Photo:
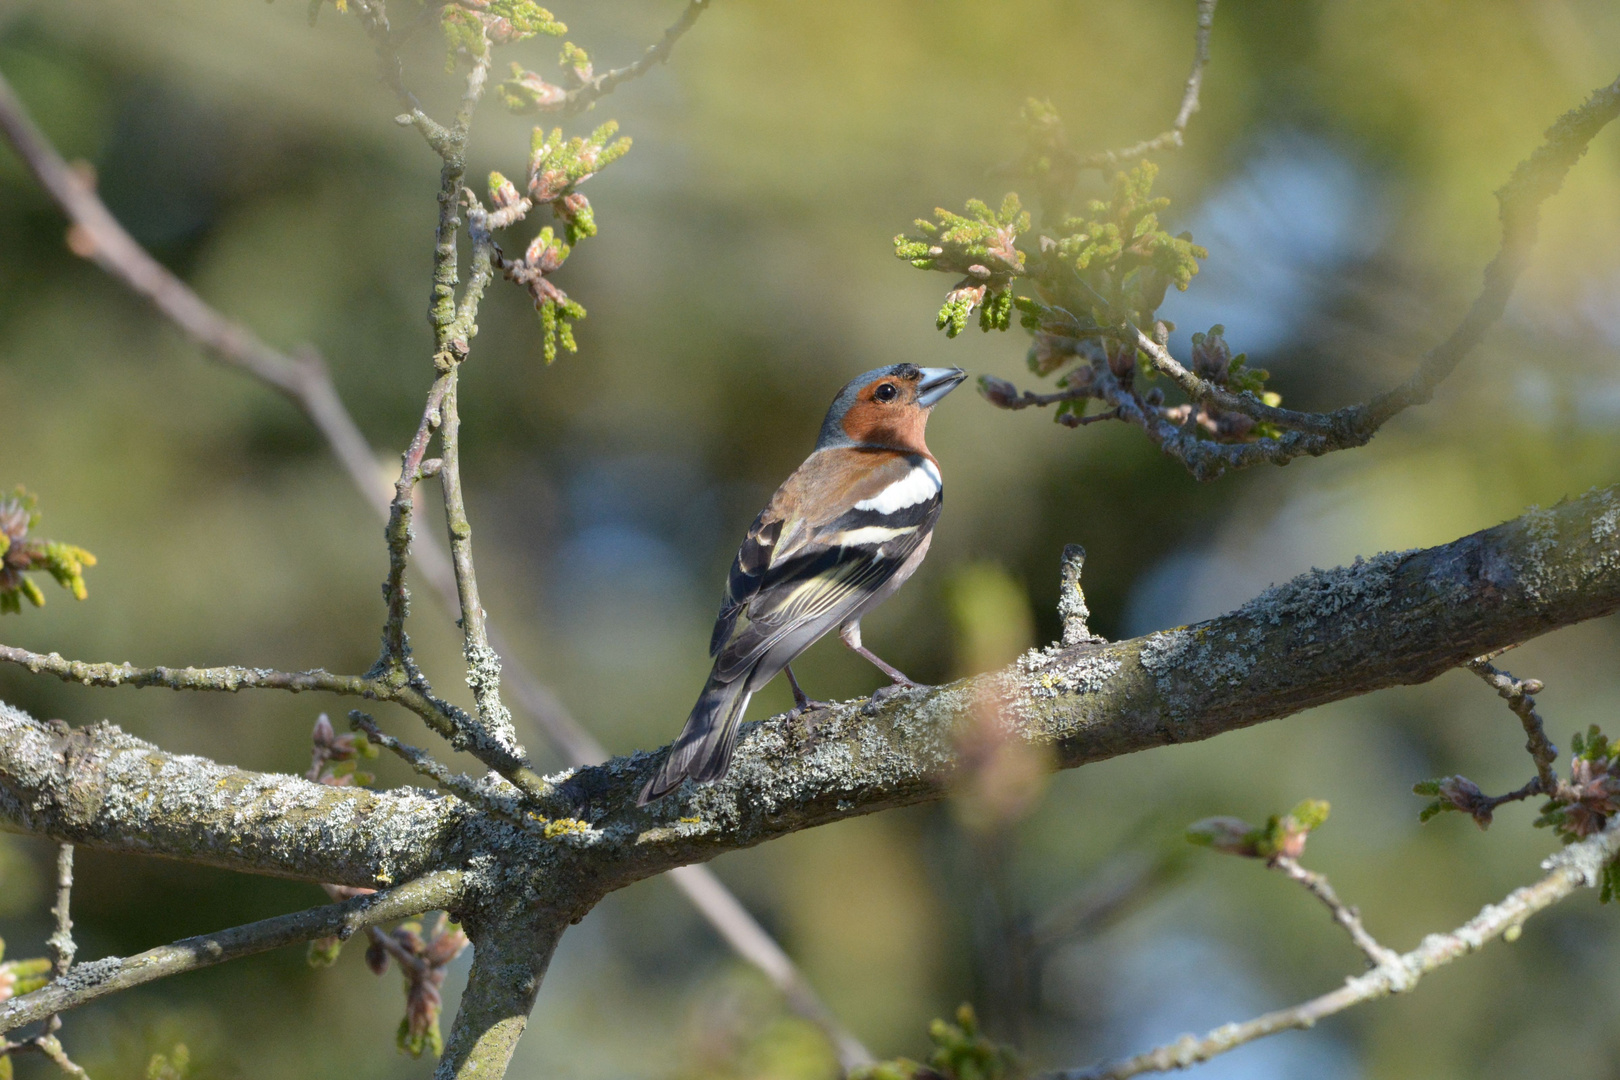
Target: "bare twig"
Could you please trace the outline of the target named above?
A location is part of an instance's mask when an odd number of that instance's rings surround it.
[[[77,965],[70,973],[31,993],[0,1003],[0,1034],[125,989],[252,954],[328,936],[347,938],[360,929],[430,911],[455,906],[461,894],[463,877],[459,871],[439,871],[388,890],[305,911],[278,916],[216,933],[188,938],[127,958],[110,957]]]
[[[1199,0],[1195,41],[1195,56],[1175,119],[1169,129],[1154,137],[1120,150],[1099,152],[1083,158],[1080,163],[1082,167],[1111,173],[1122,164],[1139,159],[1149,154],[1182,146],[1185,130],[1193,113],[1200,108],[1199,98],[1204,70],[1209,60],[1209,43],[1217,0]]]
[[[74,962],[76,947],[72,934],[73,924],[70,911],[73,882],[74,846],[70,843],[62,843],[58,847],[56,893],[56,901],[51,911],[55,921],[55,930],[45,943],[51,955],[54,977],[59,978],[67,975]]]
[[[1495,689],[1521,721],[1527,738],[1526,748],[1535,763],[1538,785],[1536,793],[1552,795],[1558,790],[1558,780],[1555,769],[1558,751],[1546,736],[1543,720],[1536,711],[1535,695],[1544,688],[1540,679],[1519,680],[1507,672],[1492,665],[1486,656],[1468,662],[1467,667]],[[1516,796],[1505,796],[1497,802],[1505,801]]]
[[[467,803],[521,827],[527,828],[534,823],[525,819],[521,807],[515,799],[503,797],[482,787],[478,782],[464,774],[454,773],[422,749],[403,742],[380,730],[372,717],[353,709],[349,714],[351,722],[366,734],[369,739],[406,761],[416,772],[431,779],[439,786]]]
[[[1269,860],[1268,865],[1279,870],[1293,880],[1299,882],[1328,908],[1336,922],[1344,928],[1358,948],[1365,954],[1371,966],[1377,967],[1399,963],[1399,955],[1378,942],[1365,928],[1357,910],[1341,901],[1323,874],[1306,869],[1293,858],[1286,855],[1278,855]]]
[[[1518,889],[1498,903],[1485,907],[1475,918],[1450,933],[1430,934],[1414,949],[1347,981],[1341,988],[1301,1004],[1238,1023],[1227,1024],[1199,1037],[1190,1035],[1128,1059],[1101,1066],[1049,1073],[1041,1080],[1121,1080],[1144,1073],[1186,1068],[1258,1039],[1286,1030],[1310,1028],[1322,1019],[1361,1003],[1410,990],[1423,976],[1479,949],[1498,936],[1513,940],[1526,919],[1571,895],[1583,886],[1597,886],[1604,866],[1620,852],[1620,827],[1612,827],[1552,856],[1541,865],[1550,872],[1537,883]]]
[[[206,668],[160,666],[140,669],[128,663],[70,661],[55,653],[43,654],[0,644],[0,661],[20,665],[35,673],[51,674],[65,681],[100,687],[135,686],[233,693],[246,689],[267,689],[293,692],[319,691],[396,703],[423,718],[433,729],[448,738],[455,736],[464,711],[431,695],[414,684],[397,685],[379,677],[334,674],[319,668],[300,672],[230,666]],[[508,760],[505,764],[514,769],[517,764]]]
[[[630,65],[614,69],[588,80],[581,86],[570,91],[554,111],[568,117],[592,107],[596,100],[612,92],[618,85],[641,76],[657,64],[667,62],[674,45],[694,24],[709,4],[709,0],[690,0],[680,18],[665,31],[660,41],[649,47],[643,57]]]
[[[84,1069],[71,1060],[54,1033],[47,1033],[37,1037],[32,1041],[44,1055],[50,1058],[63,1072],[80,1080],[88,1080],[88,1075]]]

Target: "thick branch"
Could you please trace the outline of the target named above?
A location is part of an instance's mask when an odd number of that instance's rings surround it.
[[[1550,872],[1536,884],[1516,890],[1501,902],[1484,908],[1475,918],[1450,933],[1427,935],[1418,947],[1362,975],[1348,979],[1343,987],[1291,1008],[1276,1011],[1245,1022],[1223,1025],[1200,1038],[1190,1035],[1146,1053],[1109,1065],[1046,1074],[1041,1080],[1121,1080],[1144,1073],[1184,1069],[1252,1041],[1286,1030],[1312,1027],[1322,1019],[1355,1005],[1410,990],[1423,976],[1478,949],[1499,936],[1515,936],[1526,919],[1583,888],[1598,885],[1602,866],[1620,852],[1620,827],[1612,827],[1546,859],[1542,867]]]
[[[270,918],[212,934],[191,937],[127,958],[110,957],[80,965],[66,978],[60,978],[38,990],[0,1004],[0,1034],[113,993],[171,976],[288,945],[330,936],[347,938],[360,929],[430,911],[454,907],[462,894],[463,875],[456,871],[440,871],[388,890],[305,911]]]
[[[537,993],[560,936],[570,922],[570,917],[553,913],[505,912],[500,922],[486,927],[476,918],[465,925],[475,947],[472,968],[444,1052],[435,1073],[435,1080],[497,1080],[502,1076],[524,1030]]]
[[[955,734],[987,701],[997,704],[1007,735],[1040,745],[1061,769],[1170,743],[1195,741],[1382,688],[1424,682],[1482,653],[1620,609],[1620,488],[1610,488],[1428,550],[1384,554],[1348,567],[1304,574],[1218,619],[1116,643],[1092,643],[1031,653],[1010,668],[935,689],[898,693],[880,703],[852,703],[819,714],[814,743],[806,742],[802,726],[783,716],[746,727],[728,777],[707,787],[691,786],[643,810],[616,809],[597,816],[597,827],[629,849],[623,871],[633,876],[707,858],[822,823],[941,797],[957,762]],[[561,785],[557,796],[600,807],[627,808],[660,759],[638,754],[576,773]]]
[[[460,802],[409,788],[386,792],[318,784],[293,776],[247,772],[197,757],[169,754],[106,723],[80,729],[42,723],[0,702],[0,825],[93,848],[159,855],[238,870],[316,881],[379,887],[445,866],[470,811]]]

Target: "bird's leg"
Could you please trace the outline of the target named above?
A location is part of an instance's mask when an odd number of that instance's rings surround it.
[[[790,665],[786,665],[784,669],[796,703],[792,715],[799,715],[811,710],[831,708],[829,703],[810,698],[804,693],[792,671]]]
[[[840,630],[840,638],[850,649],[866,659],[889,677],[897,688],[918,688],[924,685],[916,682],[863,646],[858,620],[844,625]]]

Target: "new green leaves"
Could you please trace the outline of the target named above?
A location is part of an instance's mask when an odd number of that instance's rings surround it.
[[[1010,282],[1024,270],[1024,254],[1015,247],[1017,238],[1030,227],[1030,216],[1022,209],[1016,194],[1008,193],[998,211],[978,200],[969,200],[966,207],[969,217],[936,208],[937,223],[918,218],[915,223],[922,236],[895,236],[896,254],[918,268],[964,274],[965,278],[948,293],[935,324],[953,338],[963,330],[972,311],[979,307],[981,330],[1007,329],[1013,304]]]
[[[1025,1075],[1026,1069],[1012,1048],[992,1041],[979,1031],[974,1010],[965,1003],[957,1009],[954,1024],[936,1018],[930,1026],[929,1035],[935,1047],[926,1064],[903,1058],[878,1063],[851,1073],[851,1080],[1016,1080]]]
[[[561,228],[560,232],[551,225],[542,228],[518,259],[501,258],[499,264],[505,277],[527,288],[541,319],[543,356],[548,364],[554,361],[560,347],[570,352],[578,351],[571,324],[585,317],[585,309],[549,280],[551,275],[564,264],[576,243],[597,233],[593,208],[578,186],[625,154],[632,144],[628,137],[617,137],[618,123],[609,120],[587,137],[563,138],[562,129],[533,129],[525,195],[500,172],[489,175],[490,197],[497,211],[488,217],[492,228],[516,223],[537,205],[545,205]]]
[[[458,57],[482,58],[490,45],[501,45],[523,40],[539,34],[561,36],[568,29],[545,8],[530,0],[457,0],[444,6],[440,16],[441,29],[447,46],[446,71],[453,71]]]
[[[1303,851],[1308,835],[1326,822],[1330,811],[1330,804],[1323,800],[1304,800],[1285,815],[1272,815],[1263,826],[1254,826],[1240,819],[1229,817],[1208,818],[1195,823],[1186,830],[1186,837],[1189,842],[1224,853],[1254,858],[1270,859],[1279,855],[1297,859]]]
[[[86,567],[95,565],[96,559],[91,553],[75,545],[29,538],[31,530],[38,525],[41,516],[34,497],[19,485],[11,495],[0,498],[0,613],[19,613],[24,598],[35,607],[44,606],[45,594],[27,573],[43,571],[82,601],[87,594],[83,576]]]

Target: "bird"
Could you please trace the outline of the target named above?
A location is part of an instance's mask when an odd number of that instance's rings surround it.
[[[903,362],[865,372],[842,386],[826,415],[813,452],[778,489],[750,527],[732,565],[709,645],[713,666],[703,690],[660,768],[642,789],[637,805],[645,805],[677,789],[686,779],[706,783],[722,777],[729,768],[738,728],[751,695],[785,671],[799,712],[822,705],[806,697],[788,665],[835,627],[845,645],[874,664],[898,686],[918,685],[862,645],[860,619],[894,593],[915,571],[927,553],[942,504],[942,476],[923,438],[930,411],[967,377],[960,368],[925,368]]]

